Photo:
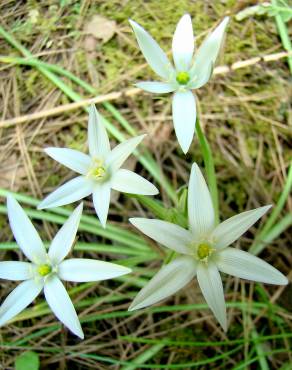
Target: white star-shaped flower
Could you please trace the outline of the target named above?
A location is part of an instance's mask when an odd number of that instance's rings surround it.
[[[196,103],[195,98],[191,90],[200,88],[207,83],[211,76],[229,18],[225,17],[221,23],[215,29],[204,41],[196,53],[193,62],[194,47],[195,45],[191,18],[189,14],[185,14],[178,23],[173,37],[172,48],[173,59],[175,67],[173,66],[164,52],[152,37],[138,24],[131,19],[130,22],[141,50],[150,67],[163,79],[163,83],[155,81],[151,82],[146,81],[135,84],[142,89],[149,92],[162,94],[163,93],[175,92],[173,97],[172,108],[174,126],[177,138],[184,153],[187,153],[193,138],[195,130],[196,118]]]
[[[57,207],[77,201],[91,194],[93,195],[93,201],[96,212],[103,227],[105,227],[109,208],[111,189],[128,193],[146,195],[154,195],[158,193],[158,189],[147,180],[135,173],[126,169],[120,168],[126,160],[133,152],[146,135],[138,136],[125,141],[111,150],[108,136],[101,117],[98,113],[94,105],[90,107],[88,130],[88,137],[89,155],[83,153],[76,150],[64,148],[48,148],[44,151],[54,159],[72,170],[81,175],[67,182],[45,198],[39,205],[38,209]]]
[[[281,272],[259,258],[244,251],[228,247],[255,223],[271,206],[266,206],[244,212],[230,218],[216,226],[211,196],[203,176],[198,166],[194,163],[192,168],[188,192],[188,213],[189,231],[175,224],[155,219],[137,218],[130,219],[131,223],[147,236],[176,252],[180,255],[162,268],[138,294],[128,310],[134,310],[149,306],[175,293],[186,285],[196,276],[204,297],[207,303],[224,330],[227,330],[226,310],[222,283],[219,271],[241,278],[265,283],[283,285],[287,284],[288,280]]]
[[[104,280],[114,278],[131,272],[131,269],[112,263],[90,259],[84,259],[76,258],[64,260],[73,244],[79,224],[83,207],[81,203],[73,212],[55,236],[47,252],[36,230],[22,208],[14,198],[9,196],[7,200],[8,215],[12,231],[21,250],[31,262],[5,261],[0,261],[0,278],[3,279],[24,281],[9,294],[0,307],[0,327],[23,310],[43,291],[48,304],[58,319],[74,334],[83,339],[84,335],[75,309],[67,292],[61,280],[76,282],[87,282]]]

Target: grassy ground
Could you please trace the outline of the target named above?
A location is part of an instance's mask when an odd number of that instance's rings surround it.
[[[24,258],[13,242],[5,210],[5,189],[31,196],[19,198],[29,211],[44,240],[49,241],[65,218],[71,207],[48,212],[35,211],[36,199],[40,199],[74,175],[43,154],[45,146],[64,146],[86,150],[87,112],[83,109],[64,109],[62,113],[47,114],[49,110],[81,99],[130,89],[135,81],[154,77],[138,49],[127,19],[133,18],[148,29],[166,50],[170,49],[172,33],[180,16],[187,10],[192,16],[199,43],[208,30],[226,14],[232,16],[219,66],[284,51],[273,18],[262,16],[236,21],[234,15],[254,2],[221,1],[115,1],[38,1],[19,2],[3,0],[1,4],[1,25],[9,34],[1,33],[0,46],[0,102],[2,115],[0,125],[0,231],[1,260]],[[13,369],[15,357],[27,350],[34,350],[40,357],[42,369],[226,369],[291,369],[292,358],[291,347],[291,286],[276,287],[252,283],[224,276],[225,293],[228,309],[229,330],[225,335],[218,326],[203,300],[197,283],[193,282],[189,287],[155,307],[134,313],[126,312],[131,299],[161,265],[165,252],[133,230],[127,221],[130,216],[154,216],[134,198],[114,196],[109,217],[109,226],[104,233],[96,219],[90,198],[86,202],[86,216],[82,221],[74,255],[117,261],[133,268],[135,274],[114,281],[68,286],[85,332],[85,341],[79,341],[60,325],[40,298],[10,324],[1,329],[0,369]],[[264,219],[243,236],[236,246],[248,251],[257,236],[257,241],[252,250],[287,275],[291,272],[291,221],[292,200],[289,195],[292,126],[291,103],[291,75],[285,58],[277,58],[272,62],[260,61],[224,74],[217,73],[207,85],[198,92],[200,118],[213,151],[220,196],[220,217],[224,219],[240,211],[271,203],[279,205],[266,227]],[[173,132],[169,97],[159,97],[140,92],[97,105],[98,109],[106,117],[114,139],[116,128],[127,138],[135,131],[149,134],[142,154],[148,164],[147,171],[134,156],[127,165],[155,182],[161,190],[160,198],[171,208],[174,204],[177,190],[187,183],[192,161],[203,164],[197,138],[186,158],[179,148]],[[87,34],[88,26],[96,14],[115,22],[112,38],[107,40]],[[83,86],[41,65],[39,61],[64,68],[91,86]],[[170,190],[161,184],[161,176],[151,164],[147,151],[151,153],[171,185]],[[43,112],[43,116],[15,125],[10,119],[35,112]],[[15,286],[15,282],[2,281],[0,293],[1,301]],[[32,65],[26,65],[23,59],[28,51],[38,60]],[[11,34],[22,47],[11,40]]]

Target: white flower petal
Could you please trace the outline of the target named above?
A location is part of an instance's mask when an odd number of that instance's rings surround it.
[[[33,272],[31,263],[26,262],[12,261],[3,261],[1,262],[0,263],[0,279],[15,280],[27,280],[32,278],[33,276]]]
[[[188,254],[189,250],[188,246],[192,241],[193,237],[190,232],[175,224],[168,222],[154,219],[140,218],[130,218],[129,221],[144,234],[166,247],[171,249],[179,253]]]
[[[10,226],[14,235],[16,241],[20,248],[27,258],[36,263],[46,260],[46,251],[44,246],[36,230],[30,220],[27,216],[22,208],[18,203],[12,196],[7,196],[7,207]]]
[[[145,179],[141,176],[133,172],[126,169],[119,169],[113,176],[111,184],[112,189],[122,192],[134,194],[149,195],[155,195],[159,193],[158,189],[151,183]]]
[[[0,308],[0,326],[4,325],[8,321],[14,317],[18,314],[30,304],[39,294],[44,286],[40,282],[38,283],[33,279],[31,280],[27,280],[19,284],[7,297],[4,301]]]
[[[218,249],[224,248],[230,245],[249,229],[252,225],[270,209],[272,205],[268,205],[248,211],[241,213],[230,218],[219,224],[215,229],[212,234],[212,238],[214,239],[215,247]]]
[[[271,284],[284,285],[288,284],[287,278],[280,272],[272,266],[259,258],[241,250],[233,248],[226,248],[216,254],[216,264],[219,270],[227,274],[241,278],[254,281]]]
[[[177,88],[177,86],[173,83],[174,84],[170,83],[153,81],[143,81],[141,82],[135,84],[135,85],[140,88],[148,92],[161,94],[166,93],[172,92],[176,90]]]
[[[225,17],[223,20],[207,38],[205,39],[195,55],[194,64],[192,68],[192,74],[196,75],[198,79],[202,80],[203,79],[207,79],[210,75],[210,69],[214,65],[221,47],[222,42],[225,30],[227,25],[229,21],[229,17]]]
[[[197,267],[197,277],[199,285],[202,291],[204,297],[207,303],[222,327],[224,331],[228,331],[227,330],[226,308],[225,303],[224,294],[221,277],[215,264],[209,261],[208,264],[203,263],[199,263]]]
[[[54,238],[49,248],[48,254],[52,263],[57,264],[61,262],[66,256],[69,252],[72,246],[77,232],[81,217],[83,208],[82,202],[73,212],[57,233]]]
[[[62,261],[58,268],[58,274],[61,279],[66,281],[77,282],[87,282],[105,280],[114,278],[130,273],[131,269],[117,264],[101,261],[90,259],[73,258],[75,259],[69,259]]]
[[[161,77],[168,80],[170,74],[174,70],[166,55],[157,43],[148,32],[147,32],[138,24],[132,20],[129,20],[135,34],[137,41],[142,52],[146,60],[152,69]]]
[[[210,63],[208,68],[206,68],[206,72],[203,74],[198,75],[191,71],[191,80],[188,84],[188,88],[191,89],[198,89],[204,85],[209,81],[211,77],[213,72],[214,66],[212,63]]]
[[[214,225],[214,213],[212,201],[211,196],[204,178],[197,164],[195,162],[192,166],[191,173],[188,190],[188,215],[190,228],[195,236],[198,238],[203,237],[209,233],[213,229]]]
[[[158,302],[166,298],[175,293],[189,283],[196,274],[196,263],[194,259],[186,256],[182,256],[177,258],[168,264],[162,267],[159,271],[137,295],[129,308],[130,311],[146,307]]]
[[[108,136],[106,130],[102,121],[102,117],[97,111],[93,103],[90,107],[89,115],[88,128],[88,140],[89,152],[92,157],[99,159],[103,159],[109,154],[110,150],[110,145]]]
[[[51,309],[59,320],[71,331],[76,335],[82,339],[85,338],[77,315],[75,309],[69,296],[63,284],[56,275],[52,275],[47,278],[44,287],[44,292],[47,302]]]
[[[173,58],[177,69],[183,71],[187,71],[190,67],[194,50],[194,39],[192,23],[191,18],[189,14],[185,14],[180,20],[177,25],[173,38],[172,46]]]
[[[178,91],[174,94],[172,104],[172,110],[174,125],[175,130],[178,141],[184,153],[186,154],[192,142],[195,130],[196,120],[196,103],[194,95],[191,91],[187,90],[188,91]]]
[[[107,219],[110,201],[110,197],[111,191],[110,185],[107,183],[103,183],[105,184],[98,185],[94,188],[93,195],[93,201],[95,210],[99,219],[99,220],[104,228],[105,228]]]
[[[42,209],[56,207],[72,203],[81,199],[82,199],[92,193],[94,186],[93,182],[83,176],[79,176],[67,182],[58,188],[50,194],[38,205],[37,209]]]
[[[106,166],[109,166],[112,172],[114,172],[118,170],[130,155],[134,152],[135,148],[139,145],[146,135],[144,135],[146,134],[135,137],[134,137],[121,143],[114,148],[109,154],[107,159],[106,160]]]
[[[83,153],[76,150],[64,148],[57,148],[51,147],[45,149],[45,152],[51,157],[58,162],[76,172],[80,174],[86,175],[90,167],[91,163],[91,158],[87,155]]]

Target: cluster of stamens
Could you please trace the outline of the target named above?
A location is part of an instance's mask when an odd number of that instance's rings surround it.
[[[182,72],[177,73],[176,77],[176,81],[181,85],[186,85],[190,80],[190,76],[188,72],[180,71]]]
[[[95,180],[100,180],[104,178],[106,174],[106,170],[104,166],[104,162],[102,160],[98,159],[94,159],[91,167],[88,172],[87,176],[94,179]]]
[[[42,264],[44,265],[39,265],[37,269],[37,272],[43,277],[44,277],[50,274],[52,270],[52,267],[51,266],[47,264]]]
[[[197,244],[199,243],[192,244],[190,247],[193,252],[193,254],[194,258],[201,262],[208,262],[209,258],[213,253],[214,252],[214,248],[207,242],[200,242],[202,243]]]

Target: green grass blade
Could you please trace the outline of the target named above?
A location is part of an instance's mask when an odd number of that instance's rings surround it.
[[[160,343],[157,344],[151,347],[146,350],[132,361],[132,363],[128,365],[122,367],[121,370],[134,370],[140,367],[140,365],[145,364],[148,360],[152,358],[163,348],[164,348],[164,344]]]

